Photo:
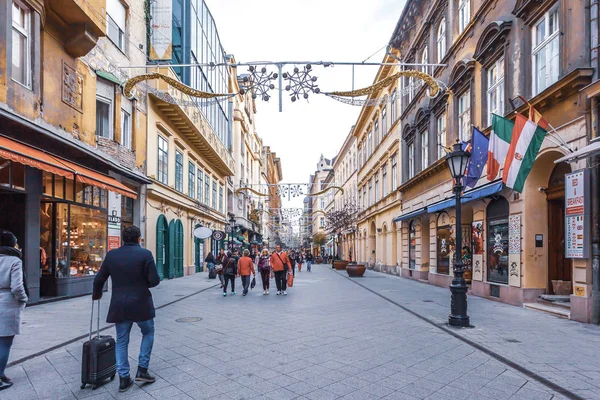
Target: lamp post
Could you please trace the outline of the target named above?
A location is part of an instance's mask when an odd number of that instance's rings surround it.
[[[228,244],[229,249],[228,250],[233,252],[233,237],[235,226],[236,221],[235,214],[231,213],[229,213],[230,232],[229,233],[229,246]]]
[[[467,327],[470,325],[470,320],[467,314],[467,293],[468,289],[465,281],[463,277],[463,265],[461,253],[462,249],[461,205],[461,193],[463,189],[462,181],[467,165],[470,156],[470,152],[462,150],[462,143],[458,140],[453,146],[452,152],[446,155],[446,160],[450,170],[454,183],[453,190],[455,197],[456,219],[455,229],[456,235],[456,243],[453,268],[454,276],[450,286],[451,296],[451,311],[448,322],[450,326]]]

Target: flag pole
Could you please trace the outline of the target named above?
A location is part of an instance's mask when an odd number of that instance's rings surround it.
[[[546,134],[545,138],[553,143],[558,146],[567,149],[570,153],[574,152],[567,146],[563,139],[563,143],[560,142],[556,140],[552,137]],[[560,137],[560,136],[552,126],[548,123],[548,125],[557,136]],[[514,111],[515,114],[518,114],[518,111]]]
[[[562,144],[552,140],[551,141],[561,147],[563,147],[567,149],[570,153],[573,153],[573,151],[568,145],[568,144],[551,124],[546,120],[545,121],[547,122],[548,126],[551,130],[548,131],[548,133],[552,133],[556,134],[556,135],[562,143]],[[530,102],[525,99],[522,95],[518,94],[517,96],[529,107],[529,119],[532,120],[531,111],[532,109],[536,110],[535,109],[531,104]],[[550,137],[546,136],[549,139],[550,141]]]

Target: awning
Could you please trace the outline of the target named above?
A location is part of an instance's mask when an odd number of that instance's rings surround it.
[[[101,70],[96,70],[96,74],[102,78],[107,80],[118,85],[122,85],[120,79],[113,74],[112,73]]]
[[[39,150],[1,136],[0,137],[0,157],[14,161],[35,168],[61,176],[73,179],[74,177],[73,171],[62,165],[53,157]]]
[[[103,189],[115,192],[134,199],[137,199],[137,193],[113,178],[54,156],[37,149],[7,138],[0,136],[0,156],[11,160],[20,163],[45,171]]]
[[[591,143],[584,147],[572,153],[566,155],[558,159],[554,163],[556,164],[562,162],[575,162],[581,159],[593,156],[599,152],[600,152],[600,139],[594,139]]]
[[[455,204],[455,199],[451,198],[452,199],[447,199],[440,201],[437,202],[427,206],[427,211],[430,213],[435,213],[454,206]]]
[[[393,219],[393,222],[397,222],[402,221],[416,217],[423,214],[427,212],[427,208],[423,207],[414,211],[409,212],[399,216]]]
[[[503,190],[503,181],[498,180],[472,190],[465,192],[461,198],[461,204],[463,204],[492,195]],[[448,198],[427,206],[427,212],[432,213],[438,212],[455,206],[456,202],[455,198]]]

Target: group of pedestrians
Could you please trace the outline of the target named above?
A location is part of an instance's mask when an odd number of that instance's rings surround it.
[[[313,257],[311,253],[292,250],[288,253],[282,250],[280,245],[270,255],[268,250],[264,249],[251,255],[249,250],[245,249],[240,257],[238,249],[226,253],[222,248],[216,258],[211,251],[205,259],[210,277],[217,275],[220,279],[223,296],[227,296],[229,286],[231,285],[230,295],[235,295],[235,278],[240,276],[243,289],[243,296],[247,295],[250,287],[256,278],[256,272],[260,273],[264,295],[270,295],[270,280],[274,277],[278,295],[287,295],[287,281],[289,275],[295,276],[296,268],[301,271],[302,265],[306,263],[309,273],[312,268]]]

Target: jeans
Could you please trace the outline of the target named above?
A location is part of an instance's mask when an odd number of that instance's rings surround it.
[[[224,283],[224,275],[222,274],[217,274],[220,281],[221,285],[224,285],[225,281]]]
[[[285,291],[287,286],[287,281],[286,270],[281,270],[283,271],[275,271],[275,279],[278,292],[279,291]]]
[[[130,374],[130,367],[128,359],[128,346],[130,338],[130,333],[134,322],[128,321],[123,322],[119,322],[115,324],[116,332],[116,362],[117,372],[120,377],[128,377]],[[143,336],[141,343],[138,361],[138,366],[144,368],[148,368],[152,349],[154,341],[154,320],[151,319],[146,321],[136,322]]]
[[[224,282],[223,293],[225,293],[227,292],[228,282],[231,282],[231,291],[234,292],[235,292],[235,275],[223,275],[224,279]]]
[[[245,276],[241,276],[241,278],[243,289],[243,293],[246,294],[248,293],[249,285],[250,287],[251,278],[250,280],[251,276],[249,275]]]
[[[270,285],[270,270],[262,270],[260,271],[262,280],[263,290],[268,290]]]
[[[4,336],[0,337],[0,377],[4,376],[6,366],[8,362],[10,350],[14,339],[14,335],[12,336]]]
[[[312,272],[311,271],[312,262],[310,261],[306,261],[307,269],[308,272]]]

